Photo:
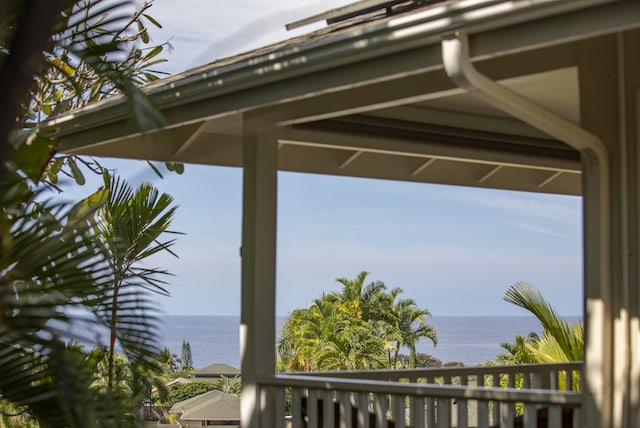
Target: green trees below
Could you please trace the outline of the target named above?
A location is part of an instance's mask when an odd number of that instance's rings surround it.
[[[383,282],[377,281],[365,284],[368,273],[363,271],[355,279],[338,278],[337,282],[342,285],[341,291],[321,295],[310,307],[294,310],[282,327],[281,338],[278,344],[279,369],[285,371],[316,371],[394,368],[399,366],[399,351],[403,346],[410,351],[409,367],[416,367],[416,345],[421,338],[426,338],[437,344],[436,332],[424,319],[431,314],[428,310],[419,308],[413,299],[400,299],[401,288],[388,289]]]
[[[171,406],[177,403],[207,392],[214,390],[216,387],[212,382],[202,381],[199,381],[193,382],[171,385],[168,389],[167,400],[161,404]]]
[[[193,361],[191,347],[189,341],[183,340],[181,352],[181,370],[186,371],[193,370]]]

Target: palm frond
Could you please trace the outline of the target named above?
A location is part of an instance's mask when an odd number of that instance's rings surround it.
[[[561,318],[544,297],[533,285],[527,282],[518,282],[510,287],[505,294],[504,300],[527,310],[537,317],[543,328],[545,335],[549,334],[556,341],[559,348],[563,350],[568,361],[579,361],[583,359],[584,351],[584,344],[581,332],[582,326],[575,326]]]

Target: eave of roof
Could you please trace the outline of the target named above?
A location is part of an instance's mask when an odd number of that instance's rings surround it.
[[[181,413],[181,419],[188,420],[239,420],[240,416],[240,399],[234,396],[220,391],[214,390],[180,402],[173,405],[170,410],[171,413]]]
[[[404,15],[394,16],[355,26],[331,26],[313,33],[211,63],[150,84],[145,89],[156,105],[162,110],[216,98],[345,64],[383,55],[396,51],[437,44],[443,38],[459,30],[478,35],[473,54],[475,58],[493,56],[588,35],[638,26],[636,15],[640,9],[639,2],[619,0],[531,0],[525,1],[461,0],[453,2],[439,3]],[[129,109],[121,96],[64,115],[47,123],[53,135],[63,137],[124,121],[129,117]],[[255,99],[248,97],[247,101],[226,106],[228,111],[258,107]],[[519,24],[543,19],[539,24],[554,31],[534,31]],[[571,25],[570,16],[558,16],[568,12],[577,12],[580,25]],[[509,27],[510,37],[506,38],[490,32]],[[138,132],[131,127],[121,127],[120,135],[130,135]],[[180,124],[203,118],[182,117]],[[609,8],[600,10],[599,5],[612,4]],[[211,111],[212,117],[222,111]]]

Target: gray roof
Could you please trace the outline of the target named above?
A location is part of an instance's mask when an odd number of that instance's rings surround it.
[[[181,413],[180,418],[183,420],[240,421],[240,401],[238,397],[215,390],[208,392],[175,404],[170,408],[170,413]]]
[[[224,376],[231,377],[236,376],[241,374],[240,370],[226,364],[212,364],[201,369],[197,370],[193,372],[193,377],[201,377]]]

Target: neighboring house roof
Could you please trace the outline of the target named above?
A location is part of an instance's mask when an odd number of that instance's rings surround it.
[[[181,384],[190,383],[194,381],[193,379],[189,379],[181,377],[177,378],[165,383],[165,387],[169,387],[175,384]],[[153,393],[157,393],[158,392],[158,388],[157,387],[153,387],[151,392]]]
[[[180,419],[184,421],[193,420],[224,421],[240,421],[240,401],[238,397],[215,390],[208,392],[174,404],[171,408],[169,413],[177,413],[181,414]]]
[[[175,384],[181,384],[190,383],[194,381],[183,377],[179,377],[177,378],[172,380],[164,384],[167,386],[167,387]]]
[[[241,374],[240,370],[226,364],[212,364],[201,369],[194,371],[192,374],[193,377],[218,377],[222,376],[231,377],[236,376]]]

